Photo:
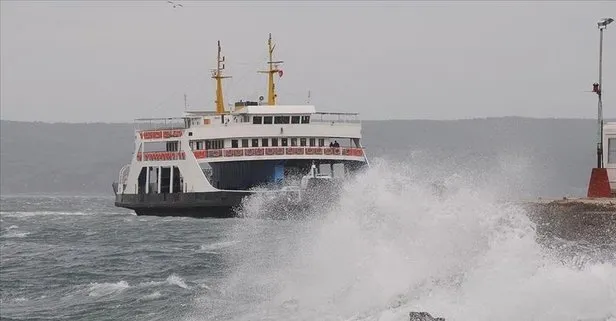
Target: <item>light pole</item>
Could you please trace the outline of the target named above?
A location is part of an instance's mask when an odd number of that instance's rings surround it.
[[[597,168],[603,168],[603,145],[602,141],[603,131],[603,121],[602,98],[602,62],[603,40],[603,32],[607,27],[611,23],[615,20],[612,18],[603,18],[597,23],[600,33],[599,56],[599,79],[598,83],[593,84],[593,90],[598,96],[598,132],[597,155]]]

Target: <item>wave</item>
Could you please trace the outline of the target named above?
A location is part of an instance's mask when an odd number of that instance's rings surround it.
[[[168,284],[177,286],[184,289],[188,289],[189,288],[186,284],[184,280],[180,277],[174,274],[171,274],[166,280],[166,281]]]
[[[181,277],[175,274],[171,274],[163,281],[150,281],[139,283],[139,286],[147,287],[165,285],[170,285],[177,286],[184,289],[188,289],[191,288],[187,285],[185,280]]]
[[[218,252],[216,251],[223,249],[231,247],[239,243],[239,241],[224,241],[222,242],[218,242],[210,244],[205,244],[201,245],[197,252],[217,254]]]
[[[276,223],[246,220],[230,235],[241,243],[227,259],[234,270],[217,285],[216,298],[209,293],[196,299],[189,320],[222,319],[246,320],[257,319],[295,320],[299,319],[376,320],[408,320],[408,312],[415,310],[427,311],[450,320],[474,321],[493,320],[605,320],[616,314],[616,265],[612,262],[573,262],[557,255],[538,243],[534,224],[521,207],[501,202],[499,192],[509,192],[507,173],[490,173],[479,179],[450,167],[448,176],[439,172],[447,193],[434,193],[432,177],[425,177],[425,169],[376,161],[372,168],[346,184],[339,200],[332,208],[311,220]],[[244,208],[250,217],[259,217],[259,202]],[[515,176],[522,170],[516,166],[503,166]],[[272,225],[278,225],[277,238],[271,237]],[[513,182],[520,186],[518,176]]]
[[[10,231],[7,233],[5,233],[1,235],[1,237],[6,238],[24,238],[32,233],[28,232],[18,232]]]
[[[127,212],[100,211],[92,210],[88,210],[86,211],[0,211],[0,216],[3,217],[21,218],[25,217],[44,216],[86,216],[97,215],[114,216],[112,215],[126,216]]]
[[[130,288],[139,288],[166,285],[176,286],[185,289],[191,289],[186,283],[184,279],[180,277],[175,274],[171,274],[165,281],[154,281],[142,282],[132,286],[127,282],[123,280],[113,283],[91,283],[88,290],[89,294],[87,295],[96,297],[109,295],[116,294],[120,293]]]
[[[115,283],[92,283],[89,288],[89,296],[97,297],[110,295],[115,294],[122,292],[131,286],[125,281],[120,281]]]
[[[149,300],[154,300],[158,299],[162,297],[162,294],[158,291],[156,291],[152,293],[144,296],[143,295],[142,300],[151,301]]]
[[[77,216],[92,215],[95,213],[88,213],[80,211],[71,212],[63,211],[0,211],[0,216],[11,217],[28,217],[44,215],[67,216]]]

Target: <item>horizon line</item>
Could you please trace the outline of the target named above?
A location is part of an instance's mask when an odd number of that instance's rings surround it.
[[[384,119],[361,119],[361,121],[374,122],[403,121],[437,121],[441,122],[454,121],[487,120],[494,119],[500,119],[515,118],[535,120],[591,120],[596,121],[596,118],[568,117],[542,117],[520,116],[511,115],[509,116],[490,116],[467,118],[438,119],[422,118],[406,118]],[[21,120],[1,119],[0,117],[0,121],[5,122],[28,123],[59,124],[75,125],[86,124],[107,124],[111,125],[118,124],[132,124],[136,121],[60,121],[30,120]],[[613,118],[604,118],[604,122]],[[612,119],[616,120],[616,117]]]

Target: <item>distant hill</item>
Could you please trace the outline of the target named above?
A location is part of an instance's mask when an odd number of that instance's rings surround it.
[[[25,193],[81,193],[92,194],[109,193],[111,189],[111,182],[117,179],[119,168],[130,159],[133,147],[134,134],[131,124],[103,124],[99,123],[79,124],[0,121],[0,190],[2,194]]]
[[[595,163],[595,121],[574,119],[533,119],[513,117],[447,121],[411,120],[364,121],[363,143],[368,149],[369,159],[384,158],[392,161],[409,163],[414,170],[437,176],[446,176],[452,173],[469,172],[478,177],[508,180],[507,184],[518,187],[512,193],[543,196],[584,195],[590,170]],[[132,124],[112,124],[96,123],[82,124],[2,121],[0,123],[0,191],[3,195],[24,193],[99,194],[111,194],[111,183],[116,180],[120,167],[129,161],[133,148],[134,133]]]

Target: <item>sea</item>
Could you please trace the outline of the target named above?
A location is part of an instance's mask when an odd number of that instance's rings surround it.
[[[446,193],[435,193],[429,180],[423,179],[418,170],[392,164],[374,164],[369,170],[346,182],[339,198],[313,215],[297,219],[270,219],[263,213],[272,206],[262,199],[248,198],[240,210],[243,218],[211,219],[136,216],[133,212],[114,207],[112,195],[89,196],[65,195],[2,195],[0,216],[0,316],[1,320],[169,320],[188,321],[211,320],[408,320],[410,311],[424,311],[447,320],[474,321],[543,321],[616,320],[616,244],[609,240],[571,240],[537,234],[536,227],[523,208],[503,201],[498,188],[460,175],[445,178]]]

